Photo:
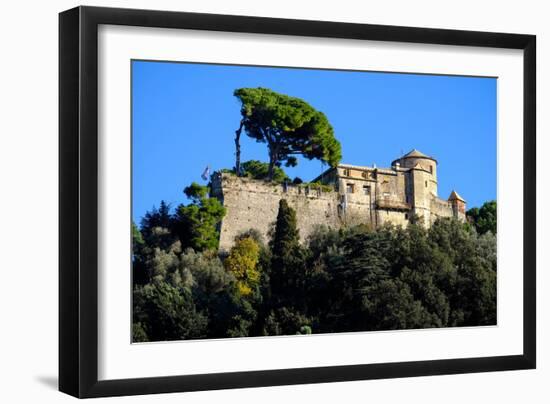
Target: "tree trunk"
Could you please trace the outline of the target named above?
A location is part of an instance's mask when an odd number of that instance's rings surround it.
[[[244,120],[241,120],[239,128],[236,130],[235,135],[235,144],[236,150],[235,154],[236,156],[235,171],[238,178],[241,174],[240,159],[241,150],[240,145],[240,137],[244,124]]]
[[[271,181],[273,180],[275,166],[278,161],[279,148],[277,144],[270,144],[269,147],[269,159],[268,176],[268,180]]]

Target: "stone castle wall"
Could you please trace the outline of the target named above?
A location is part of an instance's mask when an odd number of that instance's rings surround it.
[[[360,181],[350,176],[339,179],[337,184],[338,190],[327,191],[312,187],[276,184],[264,181],[240,177],[227,173],[217,173],[213,176],[211,192],[214,197],[220,199],[227,211],[220,228],[220,250],[229,250],[234,243],[235,237],[251,229],[259,231],[266,243],[269,239],[269,234],[276,220],[281,199],[286,199],[290,207],[296,211],[297,223],[301,240],[305,241],[318,225],[325,225],[332,228],[365,224],[376,227],[389,223],[406,227],[415,214],[422,218],[424,225],[428,227],[439,217],[457,217],[461,220],[465,220],[465,213],[456,211],[452,202],[443,200],[431,193],[424,176],[418,176],[412,186],[417,188],[415,194],[407,196],[407,184],[403,173],[389,173],[379,172],[375,180],[368,179]],[[354,191],[351,193],[346,192],[349,187]]]
[[[339,201],[337,192],[324,192],[314,189],[309,191],[304,187],[289,185],[286,188],[282,185],[244,178],[239,178],[230,174],[223,173],[216,176],[212,182],[212,194],[221,200],[228,211],[222,222],[220,232],[220,250],[229,250],[233,244],[235,237],[250,229],[257,229],[268,242],[268,234],[277,217],[280,199],[286,199],[289,205],[296,211],[297,223],[301,239],[305,240],[319,224],[323,224],[337,229],[343,224],[339,218],[338,205]]]
[[[433,224],[437,218],[442,217],[453,217],[453,211],[452,202],[446,201],[432,195],[431,206],[431,213],[430,222]]]

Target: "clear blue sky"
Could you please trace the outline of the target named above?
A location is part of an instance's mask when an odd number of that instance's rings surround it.
[[[392,160],[415,148],[438,159],[439,197],[447,198],[453,188],[468,201],[468,208],[496,198],[496,78],[486,78],[277,68],[137,61],[133,61],[132,90],[133,118],[133,218],[138,224],[144,214],[163,199],[174,206],[187,202],[182,190],[193,181],[205,184],[200,175],[208,164],[212,170],[234,167],[234,133],[240,121],[239,103],[232,94],[235,89],[243,87],[268,87],[275,91],[301,98],[327,115],[342,146],[344,164],[389,166]],[[298,176],[307,181],[321,173],[321,162],[300,158],[298,167],[286,170],[291,177]],[[251,159],[267,161],[267,147],[242,135],[242,162]]]

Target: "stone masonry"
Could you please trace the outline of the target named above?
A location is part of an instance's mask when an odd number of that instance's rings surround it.
[[[233,245],[235,237],[249,229],[257,229],[268,241],[268,233],[276,219],[280,199],[285,199],[296,212],[301,239],[305,240],[317,226],[322,224],[334,228],[356,224],[366,224],[377,227],[387,223],[406,226],[415,215],[427,228],[439,217],[454,217],[460,220],[465,220],[466,203],[454,190],[446,201],[437,197],[437,160],[414,150],[391,162],[391,168],[366,167],[341,164],[326,171],[312,181],[326,186],[278,184],[238,177],[227,173],[215,173],[212,183],[212,195],[220,199],[227,211],[220,228],[220,250],[227,250]]]

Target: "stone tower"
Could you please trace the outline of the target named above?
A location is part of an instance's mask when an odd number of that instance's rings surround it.
[[[460,220],[466,220],[466,202],[457,192],[453,190],[449,196],[448,200],[451,204],[453,211],[453,215]]]
[[[425,226],[429,226],[431,220],[432,200],[437,197],[437,161],[433,158],[424,154],[414,148],[412,151],[393,161],[392,166],[397,170],[407,170],[407,181],[405,181],[405,190],[407,203],[411,204],[411,213],[421,219]]]

